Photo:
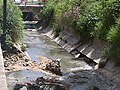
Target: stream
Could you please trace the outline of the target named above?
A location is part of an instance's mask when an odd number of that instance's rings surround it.
[[[88,65],[87,64],[83,59],[79,60],[75,60],[74,57],[65,50],[58,45],[48,37],[42,34],[41,34],[35,30],[33,32],[31,29],[34,29],[34,26],[27,24],[25,28],[24,35],[24,43],[27,45],[28,49],[27,47],[27,52],[32,60],[36,62],[40,62],[39,56],[43,56],[54,60],[55,59],[56,59],[60,60],[61,64],[61,69],[63,73],[63,75],[72,71],[73,70],[75,70],[81,68],[86,67],[86,69],[91,69],[93,68]],[[21,70],[19,71],[11,72],[6,74],[7,78],[8,88],[8,90],[13,90],[14,85],[18,82],[22,82],[20,83],[27,81],[25,82],[34,80],[38,77],[41,76],[45,78],[48,77],[47,75],[41,72],[37,72],[29,70]],[[26,29],[27,28],[28,28],[30,29]]]
[[[41,34],[41,36],[38,32],[34,31],[25,31],[25,40],[24,38],[25,44],[30,48],[27,48],[27,51],[31,58],[33,60],[37,62],[39,62],[41,61],[37,58],[40,56],[42,56],[53,59],[53,60],[56,59],[61,60],[61,68],[63,73],[70,72],[73,68],[84,67],[87,65],[85,61],[81,59],[82,60],[74,60],[74,57],[62,48],[49,38],[48,37]],[[90,68],[89,65],[88,68]]]
[[[78,59],[80,60],[75,59],[72,55],[58,45],[52,40],[48,37],[38,32],[36,31],[38,30],[30,30],[33,29],[35,29],[34,26],[29,25],[31,26],[26,26],[27,28],[29,27],[30,29],[25,29],[24,34],[24,42],[27,46],[27,52],[32,60],[36,62],[41,62],[41,60],[37,57],[42,56],[55,60],[53,59],[57,59],[60,60],[61,65],[61,69],[63,74],[62,78],[66,79],[65,80],[65,82],[69,82],[73,84],[71,84],[71,89],[69,90],[99,90],[99,89],[94,89],[95,88],[98,87],[103,89],[100,89],[100,90],[116,90],[114,89],[109,89],[112,88],[116,88],[116,86],[111,81],[106,78],[101,76],[101,75],[94,72],[92,67],[87,64],[84,60],[84,58]],[[36,78],[41,76],[45,78],[49,77],[48,75],[42,72],[38,72],[30,70],[22,70],[18,71],[6,73],[8,86],[8,90],[13,90],[14,85],[19,82],[26,82],[35,80]],[[66,78],[69,76],[71,78]],[[94,88],[92,89],[89,88]],[[77,72],[78,71],[80,72]],[[106,82],[108,83],[105,83]]]

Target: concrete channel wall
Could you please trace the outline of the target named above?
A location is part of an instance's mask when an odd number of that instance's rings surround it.
[[[83,54],[94,61],[95,62],[99,64],[99,62],[103,59],[102,55],[103,57],[101,50],[103,48],[108,45],[107,44],[107,43],[102,41],[98,39],[93,39],[92,43],[91,41],[89,41],[83,44],[82,42],[81,44],[81,41],[79,33],[72,29],[73,28],[64,27],[64,30],[59,33],[59,36],[55,38],[55,36],[52,32],[52,31],[47,32],[46,35],[50,37],[52,39],[58,44],[61,46],[62,46],[62,48],[66,49],[69,53],[73,54],[76,58],[80,58],[78,57],[82,54],[81,53]]]
[[[46,29],[47,33],[44,34],[49,37],[63,48],[68,51],[68,52],[72,54],[77,58],[80,56],[80,52],[81,53],[85,55],[89,58],[93,60],[95,62],[99,64],[99,62],[103,60],[103,61],[107,61],[102,59],[104,59],[102,53],[101,49],[102,49],[106,46],[107,46],[109,45],[105,42],[98,39],[94,39],[91,44],[91,42],[90,42],[83,44],[79,43],[81,42],[80,40],[79,33],[75,32],[74,31],[74,30],[69,28],[69,29],[67,28],[63,31],[59,33],[59,36],[55,38],[55,36],[52,30],[50,30],[50,28],[45,29],[44,32]],[[120,85],[120,66],[118,66],[116,67],[114,62],[112,61],[114,60],[109,60],[103,68],[95,68],[97,72],[102,74],[105,75],[105,76],[119,85]]]
[[[7,86],[6,79],[5,71],[3,58],[1,46],[1,43],[0,46],[0,90],[7,90]]]

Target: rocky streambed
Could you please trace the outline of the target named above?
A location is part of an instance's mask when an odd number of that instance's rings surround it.
[[[17,51],[18,52],[11,53],[5,52],[3,53],[4,59],[4,63],[7,77],[8,80],[10,77],[15,79],[13,81],[17,82],[15,83],[12,84],[12,85],[14,84],[14,86],[11,86],[15,88],[14,89],[15,90],[21,90],[20,88],[24,87],[28,84],[28,86],[32,88],[34,87],[34,89],[28,89],[26,90],[39,90],[39,88],[43,88],[38,86],[42,85],[44,86],[44,82],[46,82],[45,84],[46,86],[48,84],[48,86],[49,86],[53,83],[55,83],[55,81],[51,82],[51,81],[55,79],[51,79],[49,78],[57,77],[57,75],[62,75],[61,68],[60,70],[60,65],[59,61],[55,60],[52,60],[42,56],[38,58],[42,59],[40,60],[42,61],[38,63],[38,62],[33,61],[24,54],[26,53],[22,53]],[[29,79],[30,78],[35,74],[37,74],[35,78],[34,76],[34,80],[36,78],[38,79],[34,81],[38,83],[33,84],[35,83],[28,81],[27,80],[28,77]],[[19,80],[19,78],[21,78],[19,75],[20,74],[24,74],[22,78],[25,78],[27,79],[25,80],[27,81],[22,80],[24,81]],[[8,88],[10,88],[9,85],[13,82],[9,82],[8,84]],[[33,75],[28,75],[28,73],[30,73]],[[18,75],[14,77],[15,74]],[[13,90],[13,89],[9,89],[7,90]],[[49,83],[52,83],[49,85],[48,82]],[[24,82],[28,82],[27,83],[26,85],[26,83]],[[57,81],[56,84],[58,83]],[[41,81],[41,85],[40,83]],[[40,78],[37,78],[38,77]],[[46,78],[48,79],[45,79]]]
[[[4,53],[5,57],[3,58],[7,59],[5,61],[6,72],[8,83],[8,90],[119,90],[120,86],[116,83],[100,73],[99,73],[94,70],[90,70],[81,68],[71,71],[72,72],[63,73],[63,76],[58,76],[61,75],[61,74],[59,62],[55,63],[55,61],[51,62],[51,59],[45,58],[47,57],[40,56],[41,62],[38,62],[40,63],[30,60],[26,55],[22,55],[24,54],[19,52],[17,53],[11,53],[13,54]],[[56,71],[57,68],[58,72],[56,73],[52,71],[54,71],[54,69],[50,66],[57,67],[53,65],[53,63],[59,67],[55,68]],[[55,75],[59,73],[60,73],[59,75]]]
[[[5,69],[7,72],[16,71],[24,69],[37,71],[46,70],[50,71],[55,74],[57,75],[61,75],[62,74],[60,69],[60,65],[59,61],[55,60],[52,60],[42,56],[39,56],[39,57],[41,60],[41,62],[32,61],[25,53],[18,52],[14,53],[10,53],[6,52],[6,54],[4,51],[3,55],[4,59],[4,63]]]

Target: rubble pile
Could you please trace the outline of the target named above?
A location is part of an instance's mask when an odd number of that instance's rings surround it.
[[[55,60],[49,59],[45,57],[41,56],[38,57],[42,62],[41,61],[42,65],[42,69],[45,70],[51,71],[53,73],[57,75],[62,75],[62,74],[60,66],[60,60]]]
[[[38,77],[34,82],[20,83],[16,84],[14,88],[14,90],[68,90],[66,86],[64,85],[59,81],[54,78],[51,79],[49,78],[46,79],[42,77]]]
[[[60,62],[59,60],[55,60],[49,59],[45,57],[41,56],[37,57],[39,58],[41,62],[36,62],[27,57],[24,53],[17,52],[15,53],[11,53],[5,52],[3,53],[4,61],[4,66],[7,72],[15,71],[25,69],[33,70],[37,71],[46,70],[44,71],[49,71],[54,74],[58,75],[62,75],[61,69],[60,66]]]

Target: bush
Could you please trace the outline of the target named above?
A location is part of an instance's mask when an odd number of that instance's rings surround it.
[[[66,25],[70,24],[69,25],[72,23],[72,18],[71,20],[72,16],[71,18],[72,13],[71,15],[72,12],[71,12],[73,4],[74,4],[73,1],[75,0],[48,0],[43,10],[43,14],[41,14],[45,16],[44,17],[49,19],[50,21],[52,18],[52,22],[53,22],[60,25],[61,24],[64,22],[64,24],[68,24]],[[69,12],[70,10],[70,14]]]
[[[51,20],[53,17],[54,11],[54,7],[56,0],[48,0],[43,9],[41,13],[40,14],[41,18],[44,18],[46,20],[51,21]]]
[[[86,0],[81,0],[80,3],[79,9],[80,9],[78,17],[78,20],[76,20],[76,25],[77,29],[80,33],[81,38],[82,40],[85,39],[83,40],[88,39],[86,40],[90,39],[91,35],[91,33],[94,29],[95,25],[98,20],[97,15],[96,17],[96,13],[97,9],[95,8],[97,8],[99,3],[96,1],[95,3],[95,0],[88,0],[90,1]]]
[[[5,37],[6,35],[5,43],[4,48],[12,48],[12,46],[15,42],[16,43],[22,42],[23,34],[23,21],[21,17],[22,17],[22,13],[20,9],[11,1],[7,0],[7,15],[6,20],[7,18],[6,28]],[[2,31],[2,26],[3,18],[2,20],[3,14],[3,6],[2,1],[4,0],[0,0],[0,28],[1,36],[3,34]]]
[[[52,15],[48,18],[52,17],[53,18],[52,22],[53,22],[54,29],[58,34],[61,30],[61,28],[60,26],[64,25],[74,28],[74,30],[78,30],[80,34],[80,36],[83,41],[87,39],[88,40],[90,40],[92,36],[92,38],[98,38],[107,42],[111,44],[111,47],[109,47],[105,48],[106,52],[108,57],[116,57],[116,59],[120,58],[120,41],[119,43],[120,37],[120,28],[119,24],[120,20],[118,19],[120,16],[120,0],[48,0],[48,1],[44,9],[45,15]],[[115,48],[116,50],[116,51],[114,50]],[[48,14],[49,13],[51,14]]]
[[[109,51],[109,57],[115,60],[118,60],[116,61],[120,63],[120,59],[119,61],[120,57],[120,17],[118,20],[117,18],[116,24],[112,27],[107,35],[107,39],[111,45],[111,48],[110,46],[108,53]]]
[[[96,10],[100,12],[96,12],[96,15],[99,15],[97,16],[99,20],[96,24],[95,28],[92,33],[93,36],[103,40],[106,40],[106,37],[109,31],[113,24],[114,26],[116,18],[118,18],[120,14],[120,3],[119,5],[120,1],[118,0],[106,0],[108,1],[103,0],[101,1],[100,1],[99,5],[100,7]]]

